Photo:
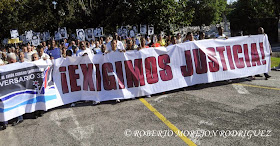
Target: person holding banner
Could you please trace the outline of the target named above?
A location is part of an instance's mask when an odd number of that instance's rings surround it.
[[[133,41],[131,39],[127,39],[126,42],[127,46],[126,44],[126,51],[133,50],[134,50],[133,45]]]
[[[13,53],[9,53],[7,56],[8,64],[16,63],[16,55]],[[12,121],[12,125],[14,126],[22,122],[23,122],[23,116],[22,115],[18,117],[11,120]]]
[[[265,34],[264,31],[263,27],[259,27],[258,30],[258,34]],[[268,73],[264,73],[265,79],[266,80],[272,76],[268,75]],[[256,77],[262,77],[262,76],[258,74],[256,75],[254,76]],[[270,47],[270,56],[272,54],[271,45]]]

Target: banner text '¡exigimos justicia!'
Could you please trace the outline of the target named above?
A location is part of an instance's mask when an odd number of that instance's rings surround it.
[[[125,80],[128,88],[144,86],[146,80],[148,84],[156,84],[160,79],[163,81],[168,81],[173,79],[173,75],[170,63],[170,55],[164,54],[157,57],[151,56],[144,59],[140,58],[138,59],[134,59],[134,65],[132,64],[132,60],[120,61],[115,62],[114,64],[109,62],[101,65],[101,72],[100,69],[100,64],[95,64],[91,63],[85,64],[62,66],[58,69],[61,75],[62,94],[69,93],[69,87],[72,93],[73,92],[84,90],[85,91],[101,91],[101,81],[103,81],[103,86],[104,90],[114,90],[127,88],[125,86]],[[184,52],[186,64],[181,66],[181,72],[183,77],[188,77],[193,75],[195,66],[196,74],[204,74],[208,72],[218,72],[221,67],[223,71],[239,69],[246,67],[252,67],[266,64],[265,55],[262,42],[258,44],[254,43],[250,44],[250,49],[247,44],[230,46],[208,47],[204,52],[200,49],[185,50]],[[83,85],[78,85],[77,82],[81,75],[83,76]],[[81,68],[82,74],[80,75],[75,72]],[[124,78],[123,68],[124,66],[126,81]],[[258,50],[261,52],[261,58],[259,55]],[[227,59],[230,68],[227,67],[227,63]],[[145,73],[143,72],[145,67]],[[93,78],[93,72],[95,76]]]

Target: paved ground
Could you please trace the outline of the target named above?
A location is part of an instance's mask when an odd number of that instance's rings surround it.
[[[247,81],[243,79],[234,81],[233,83],[221,82],[200,85],[170,92],[153,96],[145,99],[151,106],[143,104],[139,99],[131,100],[127,100],[120,103],[110,102],[105,102],[97,106],[93,106],[89,103],[82,103],[72,108],[68,105],[48,111],[43,117],[36,119],[27,119],[22,123],[13,127],[9,126],[6,130],[0,132],[0,145],[78,145],[187,145],[183,140],[189,139],[197,145],[206,146],[254,146],[258,145],[267,146],[278,146],[280,142],[280,72],[274,71],[270,73],[273,76],[268,80],[261,78],[251,81]],[[186,135],[181,134],[182,140],[175,132],[170,129],[174,125]],[[155,110],[152,112],[147,108],[152,106]],[[165,117],[160,117],[163,121],[156,117],[161,115]],[[28,114],[25,118],[29,118]]]

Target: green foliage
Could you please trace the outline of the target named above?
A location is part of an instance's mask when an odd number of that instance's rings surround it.
[[[231,28],[235,30],[244,30],[246,34],[256,31],[256,25],[264,25],[264,24],[260,22],[267,19],[271,19],[275,21],[279,20],[279,7],[280,3],[279,0],[238,0],[237,2],[232,5],[233,9],[229,15],[230,20],[231,24]]]
[[[43,31],[48,30],[52,33],[57,30],[58,27],[67,27],[69,33],[75,33],[75,29],[80,28],[92,28],[100,26],[104,27],[105,33],[111,33],[116,30],[116,26],[120,26],[140,24],[155,25],[155,32],[158,33],[161,31],[171,32],[182,26],[192,25],[199,26],[203,24],[207,25],[214,24],[221,22],[224,16],[228,16],[230,20],[232,30],[243,30],[245,34],[247,34],[255,30],[256,25],[261,25],[261,22],[267,22],[266,18],[270,18],[269,22],[273,23],[279,20],[279,16],[280,0],[239,0],[231,5],[228,6],[225,0],[56,0],[58,3],[55,10],[52,3],[53,0],[0,0],[0,39],[10,36],[9,31],[11,29],[18,29],[21,34],[26,30]],[[271,33],[275,32],[271,29]]]
[[[194,18],[192,24],[193,25],[197,26],[201,26],[203,24],[207,25],[214,24],[221,22],[223,18],[224,12],[226,11],[227,3],[225,0],[189,0],[189,2],[190,8],[191,8],[195,9]]]
[[[189,25],[192,21],[192,14],[194,13],[194,9],[188,9],[187,0],[183,0],[179,2],[175,2],[174,0],[124,0],[94,0],[83,1],[73,0],[64,0],[58,1],[57,7],[55,10],[50,0],[4,0],[0,2],[1,24],[1,32],[0,36],[1,38],[9,36],[9,30],[14,28],[18,29],[21,34],[26,30],[42,31],[47,30],[54,32],[58,27],[63,26],[67,27],[71,34],[71,30],[74,32],[76,28],[90,28],[99,26],[103,26],[108,34],[116,30],[116,26],[144,24],[154,25],[157,33],[161,30],[169,31],[172,23],[176,28],[180,25]]]

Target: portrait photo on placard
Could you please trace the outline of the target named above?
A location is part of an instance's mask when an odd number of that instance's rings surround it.
[[[122,26],[121,28],[122,32],[122,36],[121,34],[122,37],[127,37],[127,32],[128,34],[127,29],[127,27],[126,26]]]
[[[55,32],[54,40],[61,40],[61,37],[60,32],[56,31]]]
[[[146,34],[147,32],[147,26],[145,25],[140,25],[140,34]]]
[[[67,39],[68,38],[67,31],[66,27],[61,27],[63,28],[58,28],[58,30],[61,36],[61,39]]]
[[[30,31],[25,31],[26,39],[27,41],[31,41],[32,40],[33,32],[32,30],[28,30]]]
[[[130,38],[134,37],[135,39],[135,34],[136,34],[134,30],[135,29],[131,29],[130,31],[129,29],[129,36]]]
[[[76,39],[76,37],[77,39],[76,34],[72,34],[70,35],[71,39]]]
[[[138,26],[137,25],[133,25],[132,28],[133,29],[135,34],[139,33],[138,32]]]
[[[94,37],[102,37],[103,35],[103,27],[97,27],[96,30],[96,36]]]
[[[44,35],[44,33],[40,33],[39,37],[41,42],[42,42],[46,41]]]
[[[154,26],[150,25],[148,27],[148,35],[153,35],[154,33]]]
[[[19,35],[18,30],[14,29],[12,29],[10,30],[11,38],[12,39],[14,39],[19,37]]]
[[[23,42],[24,44],[26,41],[26,39],[24,34],[23,34],[19,36],[19,40]]]
[[[93,28],[90,28],[86,29],[85,33],[86,31],[86,39],[89,41],[94,40],[94,32]]]
[[[40,40],[38,35],[34,35],[33,37],[32,35],[32,41],[31,42],[33,46],[38,46],[40,44]]]
[[[122,34],[122,29],[121,28],[117,28],[117,33],[120,37]]]
[[[52,39],[51,38],[50,33],[51,32],[48,31],[44,32],[44,37],[45,41]]]
[[[85,41],[85,33],[83,29],[76,29],[77,39],[82,40],[80,41]]]

